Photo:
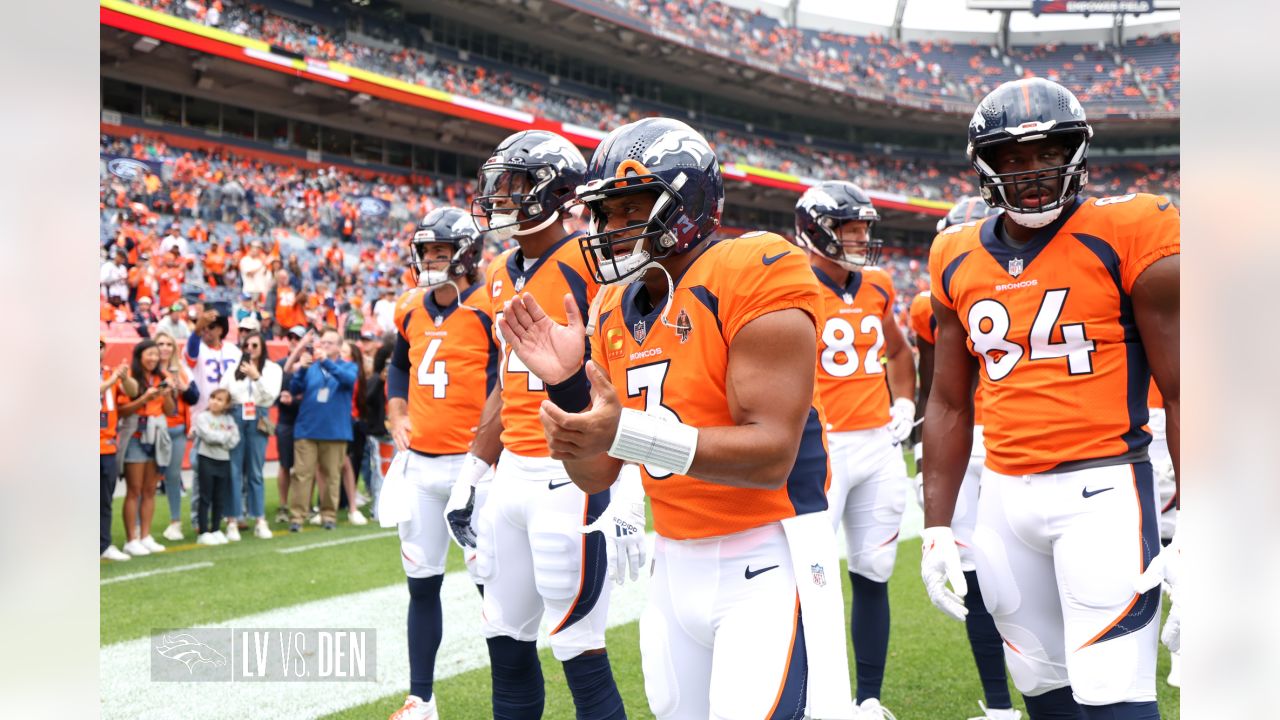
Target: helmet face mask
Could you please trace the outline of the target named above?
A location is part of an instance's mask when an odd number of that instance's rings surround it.
[[[471,212],[478,222],[483,217],[491,234],[500,241],[541,231],[559,218],[562,207],[572,199],[574,188],[581,182],[586,163],[580,151],[563,137],[547,131],[534,130],[516,133],[503,141],[479,170],[479,185]]]
[[[711,236],[718,227],[724,201],[723,182],[716,155],[704,138],[684,123],[666,118],[649,118],[615,129],[598,147],[589,165],[586,182],[577,189],[577,197],[589,210],[589,234],[579,239],[581,251],[597,284],[627,283],[637,279],[654,261],[685,253]],[[629,221],[626,226],[607,230],[611,213],[625,211]],[[636,208],[647,209],[647,213],[636,213]],[[623,199],[635,198],[634,205]]]
[[[798,201],[796,207],[796,237],[799,244],[808,251],[831,261],[850,271],[877,264],[883,249],[883,240],[873,237],[872,230],[880,217],[869,196],[856,185],[846,181],[827,181],[811,187]]]
[[[978,220],[1000,213],[1001,209],[992,206],[983,199],[975,196],[960,198],[944,217],[939,219],[936,228],[939,233],[949,227],[971,221]]]
[[[991,205],[1005,209],[1013,221],[1022,226],[1036,228],[1050,224],[1087,184],[1087,151],[1092,132],[1079,101],[1069,90],[1054,82],[1041,78],[1030,78],[1006,83],[990,93],[979,105],[969,125],[968,157],[979,177],[980,195]],[[1016,168],[1002,173],[996,158],[1002,149],[1027,144],[1026,150],[1039,149],[1054,142],[1062,143],[1064,162]],[[1025,202],[1032,193],[1039,197],[1032,205]]]

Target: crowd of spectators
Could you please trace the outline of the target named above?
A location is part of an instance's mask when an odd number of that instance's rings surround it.
[[[1036,71],[1072,85],[1087,105],[1093,97],[1133,97],[1137,91],[1112,59],[1094,48],[1049,45],[1014,50],[1014,61],[1006,65],[975,45],[959,64],[976,72],[953,82],[938,63],[963,51],[943,41],[901,47],[882,38],[783,28],[775,19],[733,8],[711,0],[614,0],[628,10],[680,28],[698,38],[722,41],[744,39],[753,52],[783,54],[779,60],[793,61],[842,76],[851,73],[883,78],[897,73],[903,90],[940,87],[945,95],[966,88],[961,97],[974,101],[1003,81]],[[588,97],[479,66],[448,62],[427,49],[404,45],[396,51],[347,39],[346,29],[312,25],[278,15],[258,6],[229,2],[219,4],[216,20],[232,32],[263,40],[289,51],[341,62],[417,84],[467,96],[547,118],[603,130],[661,111],[635,102],[624,106],[612,98]],[[716,146],[723,162],[736,162],[813,179],[849,179],[867,188],[950,202],[972,193],[963,163],[923,163],[909,157],[898,158],[874,147],[859,151],[719,128],[713,121],[695,123]],[[139,4],[211,24],[215,16],[202,0],[135,0]],[[1176,38],[1141,43],[1141,48],[1178,47]],[[1154,64],[1144,71],[1164,77],[1162,66]],[[1116,184],[1134,184],[1121,169]],[[292,197],[288,209],[301,207],[303,200]],[[1177,193],[1177,187],[1163,186],[1162,191]]]

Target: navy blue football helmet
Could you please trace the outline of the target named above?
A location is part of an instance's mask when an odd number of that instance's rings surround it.
[[[946,215],[937,222],[937,231],[940,232],[951,226],[975,220],[979,220],[1001,212],[1001,208],[993,207],[980,197],[970,196],[962,198],[950,209]]]
[[[1019,224],[1030,227],[1040,227],[1053,221],[1065,206],[1073,200],[1087,182],[1087,151],[1092,132],[1080,102],[1069,90],[1055,82],[1042,78],[1026,78],[1002,84],[981,101],[969,124],[967,155],[978,174],[980,194],[988,203],[1006,209]],[[994,168],[992,151],[1003,144],[1035,141],[1046,138],[1060,138],[1066,145],[1067,163],[1033,172],[1028,171],[1001,173]],[[1060,184],[1058,196],[1029,207],[1020,202],[1024,194],[1044,183]]]
[[[566,139],[555,133],[542,130],[529,130],[515,133],[501,142],[479,171],[479,187],[473,203],[473,217],[486,220],[489,232],[499,240],[504,241],[514,235],[524,235],[539,231],[558,218],[561,208],[573,198],[574,189],[583,182],[586,162],[580,150]]]
[[[474,279],[481,251],[480,233],[470,213],[456,207],[438,207],[427,214],[417,226],[410,242],[410,267],[420,287],[433,287],[463,277]],[[439,261],[426,257],[425,246],[432,243],[448,243],[455,249],[448,261]]]
[[[808,189],[797,202],[795,209],[795,220],[797,244],[850,270],[877,264],[883,247],[883,241],[872,236],[873,225],[880,217],[869,196],[856,184],[846,181],[824,181]],[[857,243],[852,251],[847,251],[838,234],[839,225],[849,221],[867,222],[866,242]]]
[[[723,178],[716,154],[704,137],[682,121],[653,117],[625,125],[612,131],[597,148],[588,167],[586,181],[576,194],[589,210],[589,234],[579,239],[586,262],[597,283],[604,284],[633,281],[655,260],[688,252],[717,231],[724,206]],[[657,196],[648,220],[605,233],[608,218],[602,204],[606,200],[639,193],[651,193]]]

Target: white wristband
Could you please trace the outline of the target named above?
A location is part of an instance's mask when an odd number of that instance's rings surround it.
[[[490,474],[492,469],[490,465],[469,452],[465,456],[457,478],[457,482],[473,487],[486,480],[486,476]]]
[[[687,473],[695,455],[698,435],[698,428],[675,421],[666,420],[647,413],[623,407],[619,420],[617,432],[608,453],[612,457],[625,461],[668,470],[678,474]]]

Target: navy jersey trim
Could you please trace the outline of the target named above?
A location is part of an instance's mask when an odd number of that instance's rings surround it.
[[[1150,382],[1150,369],[1138,329],[1130,295],[1124,291],[1121,276],[1120,258],[1112,246],[1098,237],[1081,233],[1073,233],[1074,238],[1097,257],[1114,282],[1119,300],[1118,321],[1122,328],[1126,354],[1126,403],[1129,419],[1129,429],[1121,436],[1129,450],[1133,451],[1149,445],[1153,436],[1143,427],[1149,422],[1148,398]]]
[[[689,290],[695,297],[715,318],[718,330],[723,338],[723,329],[722,322],[719,315],[718,308],[719,301],[717,296],[704,286],[694,286]]]
[[[861,285],[863,279],[863,275],[861,271],[850,271],[849,278],[843,287],[818,267],[810,267],[821,284],[829,289],[838,297],[842,298],[845,293],[856,297]]]
[[[995,261],[1007,272],[1010,260],[1023,259],[1023,273],[1084,202],[1078,195],[1073,202],[1064,207],[1058,218],[1048,225],[1036,231],[1032,240],[1020,249],[1014,249],[998,238],[997,229],[1002,222],[1011,222],[1003,213],[995,217],[997,222],[984,222],[980,227],[979,234],[982,245]],[[1017,276],[1010,273],[1011,278]]]
[[[790,655],[790,659],[777,701],[769,720],[798,720],[804,717],[807,703],[807,651],[804,638],[802,612],[797,601],[794,636]]]
[[[583,536],[584,547],[580,589],[568,613],[558,626],[549,633],[553,635],[572,626],[592,611],[602,596],[607,576],[607,552],[605,543],[609,542],[603,533],[591,532]],[[585,497],[585,525],[589,525],[599,518],[608,506],[611,490],[605,490]]]
[[[823,428],[816,408],[811,407],[803,432],[796,460],[787,479],[786,485],[792,508],[797,516],[826,510],[828,506],[825,488],[829,468],[827,451],[823,443]]]
[[[950,292],[950,286],[952,278],[963,262],[972,251],[965,251],[952,260],[943,271],[941,278],[941,292],[946,297],[948,302],[954,305],[955,301]]]
[[[1142,550],[1142,571],[1146,569],[1161,547],[1154,491],[1155,486],[1151,462],[1140,462],[1131,465],[1140,511],[1140,539]],[[1136,632],[1158,618],[1162,588],[1158,586],[1136,597],[1131,607],[1107,630],[1085,644],[1082,648]]]

